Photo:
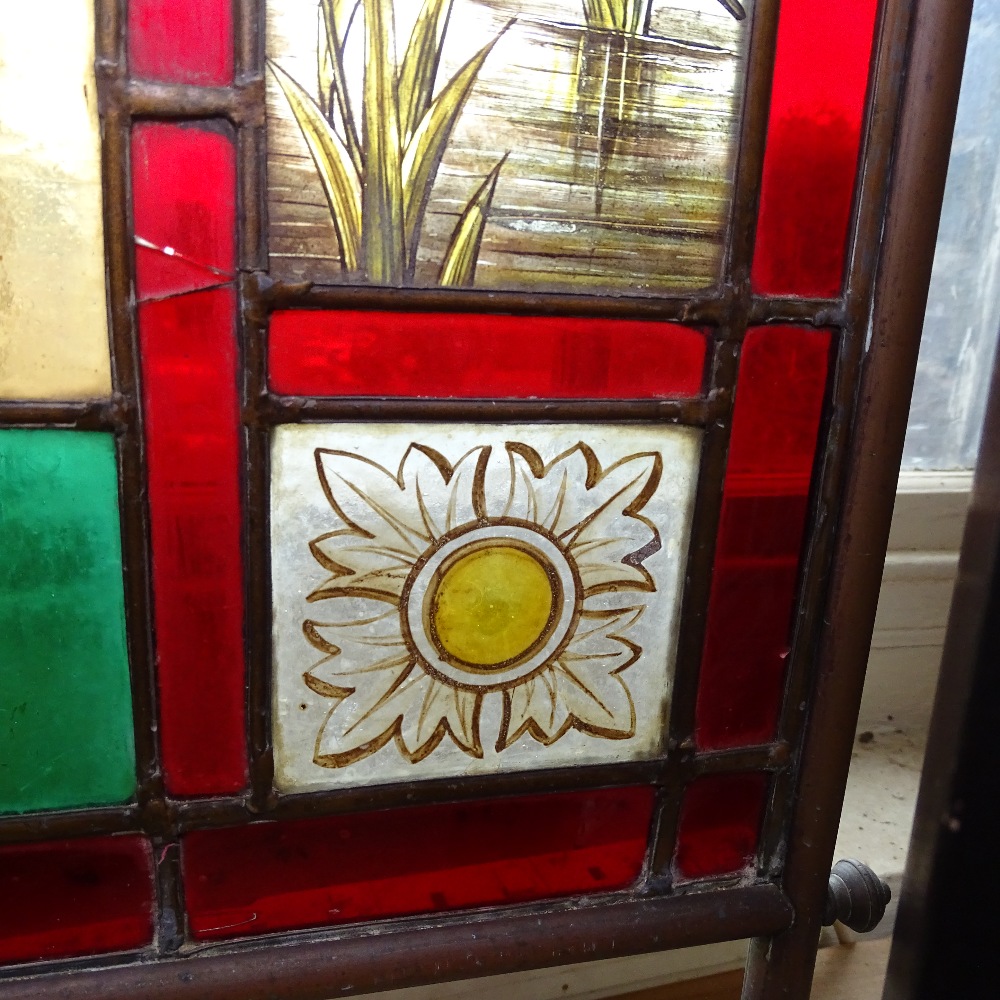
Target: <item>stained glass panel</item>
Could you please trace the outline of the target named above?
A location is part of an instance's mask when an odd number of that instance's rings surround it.
[[[208,939],[425,912],[435,912],[624,888],[637,879],[645,854],[653,801],[651,788],[632,787],[405,809],[192,833],[183,842],[185,890],[194,937]]]
[[[667,701],[701,432],[682,427],[578,425],[347,425],[283,426],[273,436],[271,513],[274,608],[274,723],[277,784],[284,789],[325,787],[650,757],[659,749]]]
[[[149,480],[154,606],[163,762],[168,789],[179,796],[239,791],[246,781],[239,405],[235,327],[235,149],[227,134],[199,127],[146,123],[135,128],[132,144],[133,188],[137,260],[138,314]]]
[[[730,211],[749,22],[740,3],[709,0],[582,5],[576,0],[477,0],[433,5],[434,14],[417,17],[422,5],[385,0],[365,5],[368,21],[349,4],[322,3],[318,28],[315,6],[285,0],[267,3],[269,224],[271,272],[282,279],[405,285],[652,294],[700,289],[717,283]]]
[[[137,836],[97,838],[0,847],[0,963],[22,962],[126,950],[144,946],[152,941],[154,893],[150,844]]]
[[[135,782],[132,710],[126,643],[114,439],[108,434],[47,430],[0,430],[0,656],[0,813],[122,802],[134,796]]]
[[[109,395],[111,388],[104,279],[104,242],[100,172],[100,138],[94,70],[94,11],[90,0],[62,3],[55,18],[49,5],[13,3],[5,5],[0,48],[0,398],[82,399]]]
[[[269,331],[269,384],[278,392],[296,395],[371,395],[435,397],[651,398],[695,396],[702,390],[707,342],[703,333],[674,324],[643,321],[455,313],[404,313],[298,310],[273,313]]]
[[[189,84],[226,84],[232,82],[234,66],[233,35],[233,0],[128,0],[128,57],[131,74],[139,78]]]
[[[835,297],[840,290],[855,182],[878,0],[843,0],[835,5],[807,0],[782,0],[752,283],[761,293]]]
[[[676,874],[682,880],[724,876],[747,872],[752,877],[756,876],[754,862],[768,783],[768,775],[751,773],[714,775],[696,779],[685,791],[681,810],[675,859]]]
[[[773,738],[786,672],[798,575],[829,358],[830,338],[828,332],[788,327],[751,328],[743,346],[699,687],[696,735],[700,747],[717,748],[764,742]]]

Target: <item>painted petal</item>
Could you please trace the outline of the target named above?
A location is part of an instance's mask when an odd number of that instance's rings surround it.
[[[482,508],[483,478],[486,463],[490,454],[490,448],[482,446],[470,450],[452,466],[440,453],[426,446],[414,444],[407,450],[401,465],[400,480],[417,507],[424,530],[435,539],[453,528],[477,519]]]
[[[630,693],[622,678],[617,673],[607,674],[600,663],[591,659],[571,663],[559,662],[555,667],[559,697],[576,721],[575,727],[609,738],[627,738],[635,733],[635,710]]]
[[[507,445],[511,467],[510,494],[505,514],[537,523],[556,535],[568,548],[577,563],[586,595],[619,588],[653,590],[653,580],[640,563],[660,548],[660,538],[654,526],[640,512],[655,491],[661,475],[662,460],[658,453],[642,453],[627,457],[603,469],[593,451],[581,442],[545,465],[536,451],[513,441]]]
[[[311,690],[325,697],[336,698],[345,703],[343,714],[357,719],[372,710],[389,693],[411,666],[412,657],[406,654],[386,653],[362,666],[353,665],[339,657],[323,660],[304,674],[304,681]]]
[[[451,687],[425,674],[406,693],[407,705],[399,729],[399,738],[406,753],[413,762],[420,761],[436,748],[446,733],[451,735],[459,746],[473,756],[481,758],[483,754],[478,731],[479,706],[481,695]]]
[[[354,529],[340,529],[310,541],[310,549],[315,559],[331,573],[331,579],[316,592],[322,595],[329,591],[329,583],[336,581],[338,587],[361,591],[378,591],[398,598],[411,571],[415,560],[408,549],[385,546],[359,536]]]
[[[586,602],[576,632],[559,659],[575,670],[577,663],[586,662],[593,664],[605,673],[620,671],[631,665],[637,657],[639,648],[628,639],[628,631],[644,613],[645,607],[630,607],[605,611],[589,610]]]
[[[662,460],[658,454],[645,453],[625,458],[604,471],[589,489],[580,492],[578,481],[569,480],[578,493],[567,501],[554,532],[566,544],[578,567],[585,594],[589,595],[619,588],[653,591],[656,586],[641,562],[661,548],[659,534],[652,523],[640,513],[660,482]]]
[[[304,674],[304,681],[310,689],[324,696],[343,699],[350,697],[354,711],[364,712],[381,700],[409,667],[411,657],[400,633],[398,612],[377,601],[354,598],[340,598],[328,608],[329,617],[322,621],[307,620],[303,624],[303,633],[307,641],[325,657]]]
[[[404,552],[416,560],[431,540],[414,497],[405,491],[399,479],[381,466],[361,456],[335,450],[317,449],[315,453],[318,472],[327,499],[345,525],[384,549]]]
[[[409,663],[406,669],[380,697],[369,704],[362,704],[361,698],[347,697],[333,708],[322,727],[315,747],[314,760],[324,766],[337,767],[351,764],[376,752],[392,739],[402,715],[407,698],[406,693],[424,673]]]
[[[379,702],[359,712],[353,698],[346,699],[330,713],[317,742],[316,761],[327,766],[343,766],[376,752],[394,738],[399,752],[414,763],[426,758],[449,733],[461,748],[475,757],[483,756],[478,733],[478,698],[475,694],[455,691],[414,667],[404,674]]]
[[[505,720],[498,742],[498,751],[508,747],[526,732],[545,745],[555,742],[569,727],[568,709],[558,695],[556,678],[552,668],[547,668],[504,693],[505,707]]]

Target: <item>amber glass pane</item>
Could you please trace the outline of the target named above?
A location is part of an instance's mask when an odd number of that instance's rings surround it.
[[[694,396],[701,390],[705,360],[705,337],[700,332],[672,324],[652,322],[472,314],[284,311],[272,315],[269,337],[269,383],[282,393],[319,396],[364,395],[447,397],[641,398]]]
[[[782,0],[753,275],[754,286],[763,293],[829,297],[839,293],[849,224],[878,0],[844,0],[834,4],[813,0]]]
[[[140,246],[136,282],[144,301],[139,308],[139,333],[149,474],[154,610],[163,763],[169,791],[180,796],[241,790],[246,778],[239,416],[233,287],[204,288],[226,279],[204,268],[231,273],[235,254],[235,161],[233,144],[226,135],[196,127],[144,123],[133,133],[132,151],[135,234],[158,249]]]
[[[755,774],[715,775],[695,780],[685,791],[680,817],[675,862],[676,875],[683,880],[736,874],[754,862],[768,783],[767,774]]]
[[[197,84],[227,84],[233,79],[233,41],[232,0],[128,0],[128,45],[129,67],[132,76],[170,82]]]
[[[634,787],[592,792],[558,794],[429,807],[191,833],[183,839],[183,863],[186,898],[192,932],[197,939],[218,938],[424,912],[434,912],[623,888],[637,878],[644,858],[653,802],[652,789]]]
[[[697,704],[696,739],[701,747],[718,748],[767,741],[773,737],[781,702],[812,471],[827,374],[830,340],[827,332],[786,327],[768,327],[749,330],[742,352]]]
[[[0,847],[0,963],[24,962],[133,949],[151,943],[154,894],[151,851],[147,842],[137,836],[76,840]]]
[[[0,37],[0,398],[76,399],[108,395],[111,389],[104,280],[104,254],[97,93],[94,76],[94,5],[92,0],[63,0],[59,5],[5,2]]]
[[[6,430],[0,430],[0,789],[0,813],[120,802],[133,796],[135,782],[132,708],[126,645],[114,438],[109,434],[56,430]]]

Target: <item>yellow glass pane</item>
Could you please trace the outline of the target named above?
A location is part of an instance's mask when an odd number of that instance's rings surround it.
[[[0,398],[73,399],[107,395],[111,389],[105,299],[100,154],[94,69],[93,0],[63,0],[54,11],[50,4],[5,4],[0,41]]]

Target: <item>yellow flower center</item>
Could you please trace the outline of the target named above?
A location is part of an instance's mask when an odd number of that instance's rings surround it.
[[[512,543],[500,541],[461,549],[443,568],[429,606],[431,631],[443,653],[476,672],[504,666],[528,653],[550,630],[559,586],[552,568],[541,553]]]

